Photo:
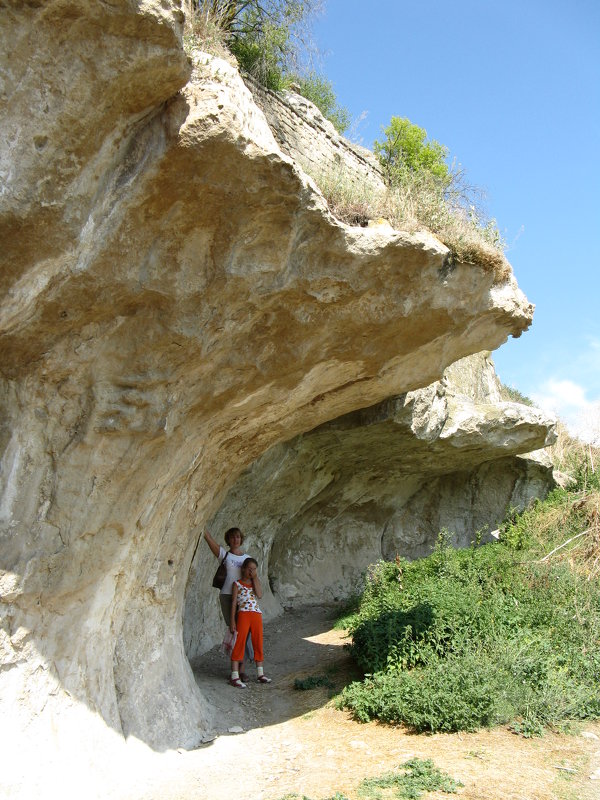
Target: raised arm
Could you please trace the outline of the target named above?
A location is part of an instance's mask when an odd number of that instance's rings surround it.
[[[260,579],[259,579],[256,566],[254,564],[250,564],[249,576],[250,576],[252,583],[254,592],[257,598],[257,599],[261,599],[263,594]]]
[[[232,586],[231,616],[230,617],[230,630],[233,634],[236,630],[236,617],[237,605],[238,587],[235,581]]]
[[[209,547],[213,553],[217,558],[219,557],[220,549],[219,545],[213,538],[206,529],[204,532],[204,537]]]

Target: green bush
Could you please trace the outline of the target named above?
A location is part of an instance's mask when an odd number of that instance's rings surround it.
[[[289,32],[285,25],[275,25],[266,22],[260,29],[255,30],[251,28],[249,32],[231,39],[229,47],[241,68],[250,74],[264,86],[275,91],[281,90],[285,84],[285,69],[286,51],[289,38]]]
[[[447,163],[448,149],[435,140],[427,140],[427,134],[424,129],[412,123],[406,118],[393,116],[388,126],[383,129],[385,140],[374,142],[374,152],[378,157],[390,185],[397,185],[403,183],[407,173],[426,172],[438,179],[442,190],[450,181],[450,170]]]
[[[202,46],[201,31],[208,31],[210,27],[218,27],[222,41],[234,56],[240,67],[268,88],[278,91],[282,89],[295,67],[299,52],[307,46],[306,36],[310,28],[310,21],[318,7],[318,0],[194,0],[194,16],[190,26],[197,31],[195,42]],[[213,37],[208,37],[209,46]]]
[[[360,607],[346,620],[352,637],[351,651],[366,678],[345,688],[339,702],[361,720],[378,719],[392,723],[403,723],[419,731],[458,731],[510,722],[523,735],[538,733],[546,726],[559,726],[569,719],[600,718],[600,589],[595,581],[586,579],[597,566],[598,540],[598,495],[583,496],[558,489],[544,502],[510,520],[504,528],[501,542],[457,551],[442,543],[430,557],[416,561],[378,562],[368,570]],[[575,531],[585,532],[578,550],[560,547]]]
[[[331,82],[313,71],[303,76],[297,76],[292,79],[298,85],[300,94],[317,106],[325,118],[332,122],[337,131],[342,134],[346,131],[350,124],[350,115],[347,109],[339,105]]]
[[[500,394],[502,399],[508,401],[519,403],[532,407],[534,404],[532,400],[521,392],[514,386],[509,386],[505,384],[500,384]]]
[[[358,790],[359,797],[378,799],[389,796],[389,794],[382,794],[380,790],[391,790],[399,800],[419,800],[425,792],[440,791],[446,793],[455,793],[458,788],[464,785],[460,782],[456,781],[436,767],[432,761],[413,758],[400,765],[400,771],[390,772],[378,778],[369,778],[362,781]]]
[[[418,800],[422,797],[424,792],[438,791],[446,793],[455,793],[458,788],[464,785],[460,782],[455,780],[435,766],[434,761],[412,758],[399,766],[398,770],[387,773],[377,778],[368,778],[361,781],[357,791],[358,796],[370,800],[382,800],[386,798],[395,797],[399,800]],[[278,800],[311,800],[303,795],[301,799],[297,793],[287,794]],[[336,792],[329,800],[349,800],[346,796]]]

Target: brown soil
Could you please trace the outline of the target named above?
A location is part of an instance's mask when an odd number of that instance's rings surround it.
[[[372,723],[362,724],[352,721],[348,713],[335,709],[330,698],[333,689],[321,687],[303,691],[294,690],[294,679],[325,675],[338,691],[353,675],[353,666],[344,648],[344,634],[331,628],[335,612],[329,607],[313,607],[289,612],[265,626],[265,668],[274,681],[268,686],[257,684],[253,668],[247,690],[228,686],[227,660],[216,649],[205,655],[197,666],[196,677],[203,694],[220,710],[214,738],[198,749],[162,755],[160,767],[143,797],[149,800],[222,800],[226,797],[248,796],[254,799],[276,800],[292,793],[318,800],[341,793],[351,800],[358,800],[357,790],[362,778],[379,776],[413,757],[429,759],[464,785],[455,796],[471,800],[598,800],[600,796],[600,724],[584,724],[577,735],[546,734],[542,739],[524,739],[503,728],[471,734],[414,735],[401,728]],[[449,796],[435,791],[425,796],[430,800]]]

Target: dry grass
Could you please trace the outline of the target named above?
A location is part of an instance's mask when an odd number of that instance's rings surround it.
[[[598,471],[600,467],[600,449],[570,435],[565,426],[559,421],[557,428],[557,440],[549,449],[549,454],[556,469],[580,481],[581,491],[570,494],[566,503],[545,506],[543,512],[536,520],[537,537],[540,542],[554,531],[565,530],[563,542],[569,543],[555,551],[550,557],[554,560],[567,560],[574,571],[586,576],[589,580],[596,579],[600,574],[600,491],[598,487]],[[577,530],[573,530],[573,518],[578,522]]]
[[[187,13],[184,31],[184,48],[189,55],[193,49],[199,49],[214,56],[221,58],[234,65],[238,64],[227,47],[227,36],[218,14],[212,10],[209,3],[202,3],[196,12]]]
[[[565,530],[564,539],[547,551],[541,561],[567,561],[572,570],[590,580],[596,579],[600,572],[600,492],[596,490],[572,494],[567,503],[553,506],[546,506],[543,514],[538,515],[536,525],[536,538],[541,542],[553,532]],[[572,521],[575,517],[579,522],[578,530],[573,530]],[[555,535],[551,538],[556,541]]]
[[[477,266],[492,274],[497,284],[505,282],[513,272],[502,251],[503,245],[493,219],[482,225],[480,215],[472,205],[469,209],[463,208],[461,190],[457,189],[447,197],[442,197],[438,186],[425,175],[415,176],[398,188],[378,190],[364,182],[357,182],[341,169],[324,170],[318,173],[309,167],[304,167],[320,188],[333,214],[347,224],[366,226],[371,219],[384,218],[396,229],[412,232],[425,228],[434,234],[451,250],[457,261]]]
[[[600,467],[600,449],[570,435],[563,423],[559,421],[557,429],[557,439],[550,449],[552,460],[556,468],[570,475],[574,474],[582,463],[587,462],[593,472]]]

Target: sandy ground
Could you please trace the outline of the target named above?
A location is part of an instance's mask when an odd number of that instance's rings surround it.
[[[347,713],[334,709],[329,688],[295,691],[294,679],[310,676],[327,676],[337,690],[352,677],[352,665],[344,648],[343,634],[332,629],[334,610],[324,606],[290,612],[265,626],[265,667],[274,682],[267,686],[257,684],[253,668],[247,690],[235,689],[227,684],[227,662],[217,649],[205,655],[197,666],[196,679],[205,696],[221,710],[220,722],[212,740],[193,751],[180,751],[159,755],[154,768],[135,794],[135,800],[217,800],[241,794],[264,800],[278,800],[290,792],[321,800],[339,792],[355,800],[360,780],[392,770],[411,757],[430,758],[439,767],[464,784],[456,796],[476,800],[600,800],[600,724],[584,724],[576,735],[548,734],[540,739],[522,739],[504,728],[475,734],[413,735],[398,727],[353,722]],[[430,792],[429,799],[449,796]]]

